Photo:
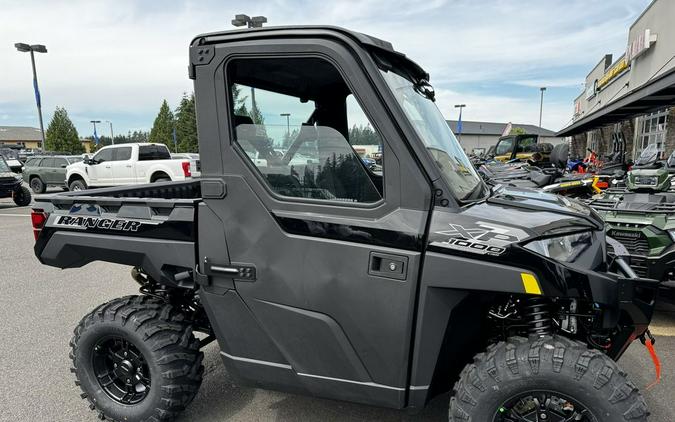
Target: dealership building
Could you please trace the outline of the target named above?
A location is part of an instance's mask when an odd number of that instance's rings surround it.
[[[675,148],[675,23],[675,0],[654,0],[629,28],[626,51],[618,57],[606,54],[586,77],[584,92],[575,99],[572,124],[558,132],[558,136],[571,137],[570,157],[586,156],[588,147],[602,156],[611,154],[625,144],[626,159],[635,159],[647,145],[655,144],[665,159]]]
[[[0,146],[13,148],[40,149],[42,145],[42,136],[40,128],[17,126],[0,126]]]

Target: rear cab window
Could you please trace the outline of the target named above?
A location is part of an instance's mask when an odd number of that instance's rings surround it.
[[[167,147],[163,145],[140,145],[139,148],[139,154],[138,161],[156,160],[160,160],[171,159],[170,153]]]

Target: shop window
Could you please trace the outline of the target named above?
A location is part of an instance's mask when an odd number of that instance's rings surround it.
[[[640,117],[640,122],[638,140],[638,146],[637,157],[649,145],[655,144],[660,152],[663,152],[665,147],[665,139],[667,127],[667,117],[669,110],[665,109]]]

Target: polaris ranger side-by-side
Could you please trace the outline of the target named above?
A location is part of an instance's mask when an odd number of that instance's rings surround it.
[[[7,163],[2,155],[0,155],[0,198],[6,198],[11,197],[15,204],[21,207],[29,205],[32,198],[30,192],[23,184],[23,178],[21,175],[14,172]]]
[[[65,193],[40,197],[32,213],[36,254],[43,264],[64,268],[80,267],[96,259],[130,265],[142,295],[113,300],[96,308],[78,324],[72,342],[73,371],[85,397],[101,417],[119,421],[171,420],[193,400],[202,379],[201,346],[216,338],[227,370],[240,380],[262,387],[396,408],[421,408],[436,394],[453,389],[449,417],[453,421],[573,420],[578,421],[645,420],[648,413],[642,395],[615,362],[635,339],[644,338],[653,312],[654,282],[637,278],[620,256],[608,261],[602,220],[584,204],[553,195],[508,188],[488,188],[474,170],[436,106],[428,74],[385,41],[334,27],[273,27],[200,35],[191,43],[189,75],[194,80],[202,170],[202,180]],[[382,173],[368,170],[348,141],[355,114],[368,121],[382,140]],[[253,89],[257,108],[270,115],[284,111],[304,121],[293,134],[253,120],[245,111]]]

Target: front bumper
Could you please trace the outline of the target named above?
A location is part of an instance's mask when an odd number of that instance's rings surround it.
[[[17,191],[21,186],[21,181],[15,181],[11,182],[8,182],[0,183],[0,198],[4,198],[11,197],[13,193]]]

